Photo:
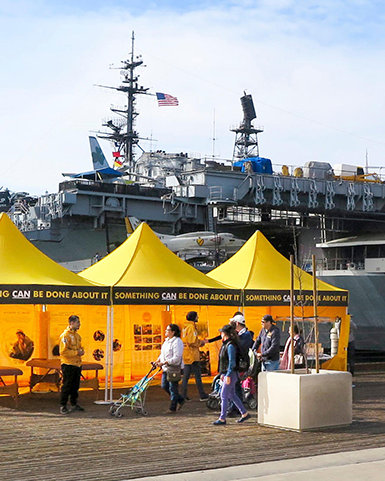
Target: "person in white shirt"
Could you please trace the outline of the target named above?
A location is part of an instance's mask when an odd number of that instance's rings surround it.
[[[166,338],[162,346],[160,355],[156,362],[157,366],[162,367],[163,372],[162,374],[161,387],[169,394],[171,402],[168,413],[174,413],[184,405],[185,399],[179,394],[178,385],[180,378],[180,372],[183,367],[183,352],[184,346],[180,337],[181,333],[179,326],[175,324],[169,324],[166,329],[165,334]],[[172,381],[168,380],[167,369],[171,372],[176,373],[175,378],[178,380]]]

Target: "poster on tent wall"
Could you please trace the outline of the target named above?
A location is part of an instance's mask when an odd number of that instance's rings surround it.
[[[122,376],[125,383],[142,376],[147,373],[151,366],[151,362],[155,361],[159,356],[162,343],[164,340],[165,325],[169,323],[169,313],[164,305],[143,305],[120,305],[114,307],[114,316],[113,337],[121,340],[121,351],[118,353],[114,352],[114,379]]]
[[[31,284],[21,285],[12,285],[0,284],[0,304],[85,304],[106,305],[110,304],[110,289],[107,287],[57,285],[35,285]]]
[[[177,287],[173,288],[153,287],[113,287],[113,304],[143,304],[152,305],[157,304],[188,305],[231,305],[236,306],[240,304],[241,294],[240,290],[224,289],[206,289]]]
[[[290,290],[253,290],[249,289],[244,291],[244,306],[290,306]],[[348,306],[348,291],[337,290],[335,291],[320,291],[317,292],[318,306]],[[294,296],[296,305],[309,306],[313,305],[313,291],[299,291],[294,291]]]
[[[0,346],[0,365],[18,368],[23,371],[23,376],[19,376],[18,381],[20,385],[25,385],[29,382],[30,368],[24,366],[26,362],[38,353],[38,342],[39,338],[36,308],[32,305],[19,306],[21,305],[8,305],[1,308],[0,313],[0,323],[1,327]]]

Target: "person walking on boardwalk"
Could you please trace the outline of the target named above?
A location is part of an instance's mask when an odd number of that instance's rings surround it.
[[[81,358],[84,354],[84,350],[81,343],[81,338],[77,331],[80,329],[80,318],[76,315],[71,315],[68,320],[69,324],[67,328],[63,332],[60,337],[60,351],[61,367],[63,379],[60,401],[60,413],[65,415],[72,411],[85,411],[77,402],[78,398],[78,392],[80,384],[81,370]],[[68,397],[70,399],[71,406],[70,411],[67,407]]]
[[[252,348],[253,344],[253,337],[254,333],[248,330],[246,326],[246,321],[244,316],[241,312],[233,316],[230,320],[230,322],[234,327],[238,334],[239,342],[241,347],[244,351],[248,352],[248,350]]]
[[[261,353],[257,353],[257,357],[262,361],[262,371],[273,371],[279,369],[280,359],[280,332],[272,316],[267,314],[262,317],[262,328],[252,348],[256,352],[261,345]]]
[[[161,384],[162,388],[169,394],[171,402],[168,413],[175,413],[179,403],[179,408],[181,408],[185,401],[178,391],[178,384],[181,377],[181,370],[183,366],[183,352],[184,348],[182,340],[180,339],[181,334],[179,326],[175,324],[169,324],[166,329],[165,335],[166,339],[162,345],[160,355],[156,362],[157,366],[162,367],[163,370]]]
[[[205,341],[199,339],[196,324],[198,321],[198,313],[195,311],[191,311],[187,313],[182,335],[182,340],[184,344],[183,360],[184,362],[184,372],[182,386],[182,395],[185,400],[189,400],[187,393],[188,383],[191,373],[194,374],[201,401],[206,401],[208,397],[204,390],[201,378],[200,355],[199,348],[205,345]]]
[[[229,319],[230,323],[234,328],[238,335],[239,344],[244,356],[248,356],[249,349],[251,349],[254,343],[253,339],[254,333],[248,330],[246,326],[246,321],[244,315],[238,311],[233,317]],[[238,397],[243,401],[243,394],[241,382],[242,372],[240,372],[240,376],[238,376],[238,379],[235,384],[235,391]],[[237,416],[237,410],[234,404],[230,402],[230,408],[229,415]]]
[[[237,333],[232,325],[228,324],[221,329],[222,345],[219,355],[219,363],[218,370],[221,376],[222,383],[221,392],[221,413],[219,419],[213,422],[214,425],[225,425],[229,401],[232,401],[242,416],[236,422],[241,423],[250,418],[250,415],[245,408],[241,400],[235,392],[235,386],[239,379],[239,368],[238,363],[241,349]]]

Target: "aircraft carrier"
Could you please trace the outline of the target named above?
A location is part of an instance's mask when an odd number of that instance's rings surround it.
[[[94,170],[88,172],[68,175],[59,185],[58,192],[36,198],[20,195],[11,202],[4,201],[4,210],[8,210],[14,222],[30,241],[50,257],[75,271],[81,270],[119,245],[127,237],[127,219],[133,217],[145,221],[158,233],[176,235],[197,231],[207,231],[217,235],[223,232],[233,233],[238,238],[246,239],[259,228],[283,255],[295,254],[297,264],[310,271],[311,254],[316,254],[320,272],[325,280],[341,287],[350,288],[350,308],[363,333],[368,327],[373,330],[358,347],[362,349],[383,349],[385,338],[385,312],[383,301],[385,277],[385,185],[378,177],[359,170],[348,174],[341,168],[338,176],[329,163],[310,161],[304,166],[273,165],[269,159],[259,156],[258,137],[264,130],[253,125],[256,115],[251,95],[245,93],[241,98],[243,120],[232,130],[235,135],[234,150],[231,160],[219,161],[214,158],[197,158],[186,153],[143,152],[138,159],[136,155],[141,139],[135,127],[137,112],[136,103],[139,96],[152,94],[147,88],[139,85],[137,71],[143,64],[142,57],[134,55],[134,36],[132,36],[132,49],[129,58],[121,63],[121,85],[112,88],[123,94],[125,101],[124,106],[111,108],[115,117],[106,121],[97,136],[111,141],[114,147],[114,165],[110,168],[95,137],[90,139]],[[203,258],[196,257],[197,266],[207,271],[227,258],[218,243],[205,251]],[[353,244],[342,255],[339,246],[330,243],[337,239],[358,236],[367,234],[369,244]],[[377,295],[373,297],[374,278]],[[197,253],[200,247],[197,235]],[[369,250],[368,245],[378,248]]]

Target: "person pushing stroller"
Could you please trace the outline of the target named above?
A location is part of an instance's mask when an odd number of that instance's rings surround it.
[[[176,412],[177,408],[181,408],[185,402],[185,400],[183,396],[179,394],[178,387],[178,383],[181,377],[181,370],[183,367],[183,353],[184,347],[181,338],[181,334],[179,326],[175,324],[169,324],[166,329],[165,334],[166,338],[162,346],[160,355],[155,363],[157,366],[161,367],[163,372],[162,375],[161,386],[170,397],[170,406],[167,413],[172,414]]]

